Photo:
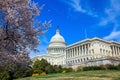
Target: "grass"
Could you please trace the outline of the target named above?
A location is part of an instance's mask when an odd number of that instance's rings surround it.
[[[97,70],[95,71],[89,71],[75,72],[64,73],[50,74],[44,76],[30,77],[18,79],[16,80],[49,80],[47,79],[52,80],[120,80],[120,71],[112,70]]]

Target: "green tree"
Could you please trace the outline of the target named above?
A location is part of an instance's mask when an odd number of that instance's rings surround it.
[[[34,73],[39,73],[40,75],[41,71],[42,73],[41,66],[40,60],[37,59],[34,63],[33,65],[33,69]]]
[[[58,73],[61,72],[62,68],[59,64],[59,67],[58,65],[54,65],[53,67],[54,69],[54,73]]]
[[[46,61],[48,60],[43,59],[42,58],[40,62],[41,70],[44,71],[45,71],[45,68],[49,65],[51,65]]]
[[[47,74],[54,73],[54,67],[51,65],[49,65],[45,67],[45,71]]]
[[[42,60],[36,60],[33,65],[34,74],[35,73],[39,73],[40,74],[42,72],[51,72],[47,70],[51,69],[50,68],[49,69],[50,65],[45,59],[40,59]]]

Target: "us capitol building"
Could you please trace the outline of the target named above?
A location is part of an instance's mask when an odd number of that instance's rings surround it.
[[[48,46],[47,50],[47,54],[37,56],[33,58],[32,57],[33,62],[37,59],[41,60],[42,58],[47,60],[47,61],[53,65],[61,65],[65,67],[69,67],[86,66],[91,66],[98,65],[96,66],[108,64],[113,64],[115,65],[120,64],[120,43],[115,41],[109,41],[102,39],[96,37],[91,39],[87,39],[77,42],[74,43],[69,45],[66,45],[66,43],[64,39],[60,34],[59,28],[58,30],[57,28],[56,33],[51,39]]]

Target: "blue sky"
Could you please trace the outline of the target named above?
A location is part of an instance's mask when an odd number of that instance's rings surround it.
[[[120,41],[120,0],[34,0],[35,3],[36,1],[38,6],[44,5],[44,7],[40,14],[41,15],[37,17],[37,20],[42,21],[47,21],[51,20],[52,21],[51,26],[45,34],[44,36],[41,36],[40,40],[41,42],[38,48],[41,51],[37,53],[31,52],[30,57],[33,57],[41,54],[45,54],[46,53],[46,49],[48,46],[49,42],[51,38],[55,33],[55,31],[58,24],[60,31],[60,32],[63,37],[64,37],[67,44],[68,45],[81,40],[88,38],[98,37],[109,40],[113,40]]]

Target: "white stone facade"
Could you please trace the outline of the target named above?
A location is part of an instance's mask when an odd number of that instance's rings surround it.
[[[66,51],[66,65],[69,67],[86,66],[102,65],[109,64],[120,64],[120,43],[113,41],[109,41],[98,38],[94,37],[96,38],[88,39],[86,39],[82,41],[78,42],[75,43],[67,46]]]
[[[47,49],[47,54],[45,55],[41,55],[33,58],[33,62],[34,61],[37,59],[41,60],[42,58],[47,60],[50,64],[55,65],[65,65],[66,61],[65,63],[65,59],[66,55],[65,57],[66,51],[66,44],[64,39],[60,34],[59,30],[57,28],[56,33],[51,39]]]
[[[87,66],[99,65],[112,64],[120,64],[120,43],[118,42],[113,41],[109,41],[102,39],[96,37],[91,39],[87,39],[71,44],[67,46],[66,47],[66,43],[64,39],[60,34],[58,29],[57,28],[56,33],[51,39],[47,50],[47,54],[45,55],[41,55],[34,58],[33,59],[33,60],[37,59],[41,59],[43,58],[47,60],[47,61],[53,65],[62,65],[68,67]]]

